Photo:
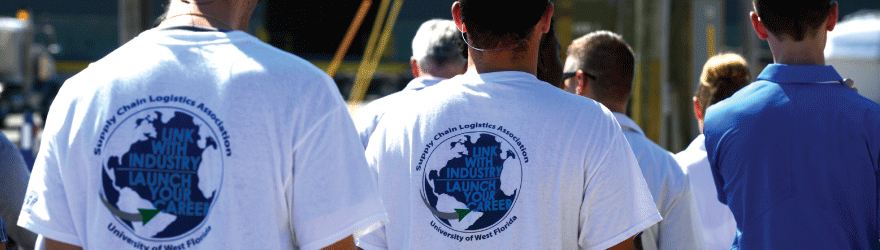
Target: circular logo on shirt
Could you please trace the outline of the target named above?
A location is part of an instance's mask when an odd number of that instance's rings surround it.
[[[451,136],[440,143],[429,153],[423,173],[422,199],[435,218],[448,228],[459,232],[468,233],[479,232],[490,228],[505,220],[515,203],[522,183],[522,163],[515,147],[501,135],[491,132],[474,131]]]
[[[193,233],[204,223],[220,190],[223,172],[222,144],[218,144],[218,130],[210,118],[206,119],[194,112],[174,107],[145,108],[137,112],[129,111],[116,127],[109,129],[103,149],[102,184],[101,201],[111,214],[134,234],[143,239],[160,241],[175,240]]]

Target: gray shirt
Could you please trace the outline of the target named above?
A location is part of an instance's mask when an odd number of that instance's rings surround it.
[[[0,132],[0,191],[0,218],[6,222],[5,228],[9,238],[18,244],[20,248],[29,250],[34,248],[34,243],[37,236],[33,233],[16,225],[23,202],[25,198],[25,194],[30,174],[27,168],[19,150]]]

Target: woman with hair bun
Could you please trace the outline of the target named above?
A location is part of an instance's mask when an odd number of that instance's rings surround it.
[[[702,134],[705,114],[708,107],[729,97],[739,90],[751,83],[751,76],[748,65],[742,56],[731,53],[713,56],[705,63],[700,79],[700,83],[693,98],[694,114],[698,121],[701,134],[683,151],[675,155],[676,160],[689,178],[705,240],[708,249],[729,249],[736,234],[736,222],[731,212],[727,206],[719,202],[705,147],[705,138]]]

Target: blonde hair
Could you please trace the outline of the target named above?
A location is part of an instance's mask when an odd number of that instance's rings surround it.
[[[702,112],[705,116],[706,109],[710,106],[731,96],[737,91],[747,85],[751,82],[751,77],[748,65],[743,57],[737,54],[730,53],[712,56],[706,63],[703,68],[700,78],[700,84],[695,95],[699,100]]]

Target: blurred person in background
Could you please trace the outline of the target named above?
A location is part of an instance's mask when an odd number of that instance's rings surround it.
[[[433,19],[423,23],[418,30],[412,42],[412,51],[413,55],[410,60],[412,72],[415,78],[401,91],[373,101],[358,110],[354,115],[354,119],[362,144],[366,148],[370,137],[379,122],[387,111],[407,104],[401,102],[407,94],[432,86],[442,81],[463,73],[467,70],[467,59],[466,52],[462,53],[463,46],[466,47],[462,41],[461,33],[457,28],[453,20]]]
[[[302,59],[273,47],[244,32],[258,0],[209,1],[171,0],[166,17],[158,27],[148,30],[65,82],[50,110],[42,142],[18,225],[46,236],[46,249],[252,249],[285,249],[354,248],[352,235],[378,226],[387,221],[372,178],[366,161],[353,123],[335,83],[324,72]]]
[[[0,219],[6,222],[4,227],[6,234],[10,240],[0,245],[8,245],[10,249],[22,249],[29,250],[34,249],[35,243],[37,236],[30,231],[19,226],[14,223],[18,220],[25,197],[29,174],[27,166],[19,150],[8,139],[4,134],[0,133],[0,191]]]
[[[575,94],[589,98],[602,104],[612,112],[633,152],[659,212],[664,220],[644,230],[640,237],[635,240],[644,249],[706,249],[700,229],[699,219],[688,178],[670,153],[647,138],[641,128],[625,114],[630,96],[634,76],[635,60],[632,50],[620,35],[607,31],[596,31],[575,39],[569,47],[566,62],[566,72],[575,72],[571,82],[576,83]]]
[[[546,0],[461,0],[452,5],[452,17],[468,43],[468,72],[409,95],[406,105],[387,113],[377,127],[366,150],[368,161],[375,172],[390,221],[383,228],[358,239],[358,246],[367,249],[633,249],[632,236],[661,220],[634,156],[611,112],[594,101],[560,91],[557,87],[537,78],[540,40],[549,31],[554,5]],[[569,134],[570,127],[582,127],[582,133]]]
[[[737,223],[737,234],[731,247],[737,249],[880,249],[880,220],[878,216],[880,196],[880,160],[880,105],[851,90],[833,67],[825,65],[824,53],[828,32],[834,29],[838,19],[838,4],[831,0],[807,0],[796,2],[753,0],[754,11],[750,15],[754,30],[760,38],[768,42],[774,61],[759,74],[756,81],[708,109],[705,115],[704,132],[707,153],[720,203],[728,205]]]
[[[699,215],[701,223],[701,230],[707,245],[707,249],[729,249],[736,235],[736,222],[728,207],[718,201],[718,196],[706,152],[705,138],[702,134],[705,114],[708,107],[729,97],[751,82],[751,75],[745,59],[736,54],[720,54],[709,58],[703,68],[700,78],[700,83],[693,98],[693,109],[701,134],[683,151],[676,154],[675,158],[689,178],[692,191],[697,205],[696,210]]]

